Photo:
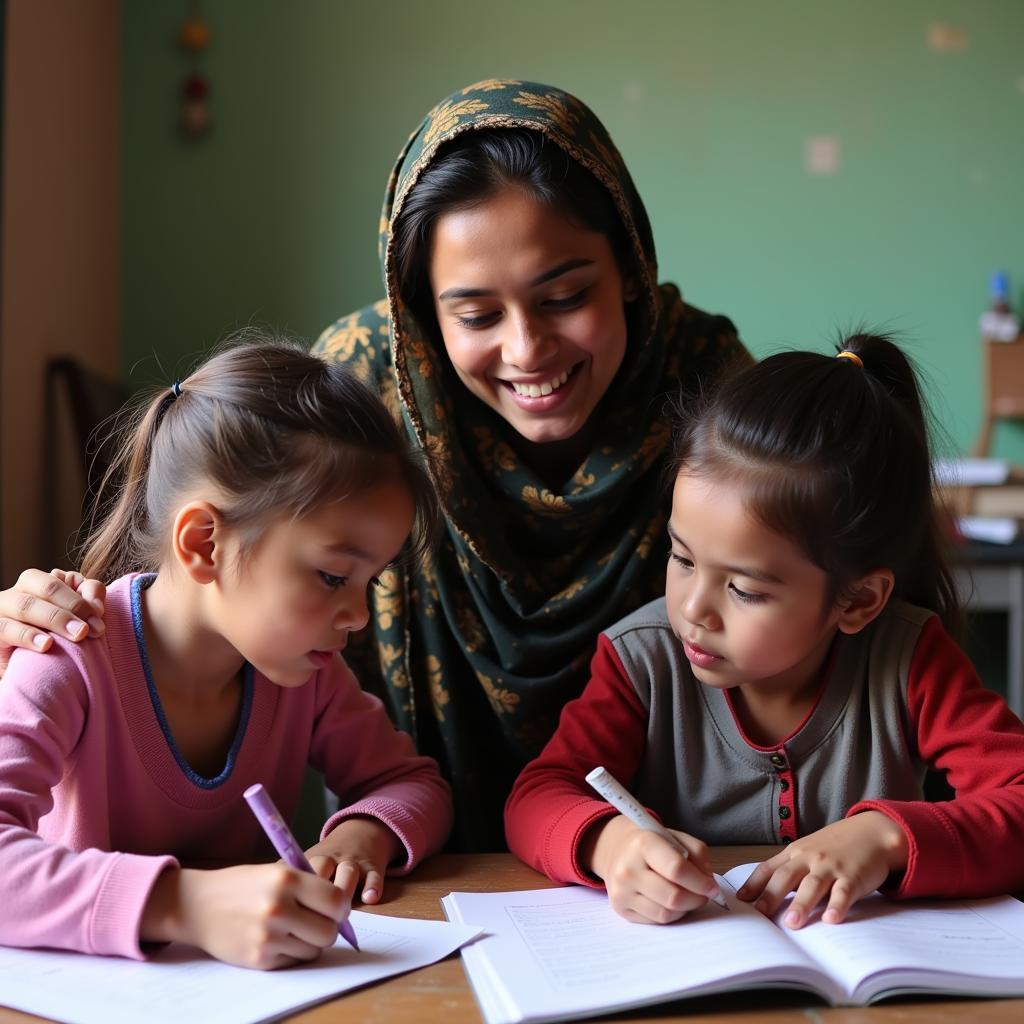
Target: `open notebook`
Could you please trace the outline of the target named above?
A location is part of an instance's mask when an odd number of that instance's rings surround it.
[[[350,916],[358,935],[361,952],[354,951],[342,940],[312,963],[269,972],[242,969],[216,961],[189,947],[171,944],[147,962],[44,950],[0,949],[0,1005],[71,1024],[251,1024],[272,1020],[355,988],[438,961],[477,934],[478,929],[454,926],[446,922],[406,919],[356,911]]]
[[[604,892],[578,887],[503,893],[452,893],[441,899],[450,921],[482,928],[485,935],[461,951],[465,967],[487,1024],[565,1020],[631,1008],[673,999],[748,988],[790,987],[810,990],[834,1005],[858,1005],[909,992],[972,995],[1024,996],[1024,904],[1006,896],[985,900],[894,903],[876,895],[857,904],[846,922],[837,926],[815,922],[793,932],[760,915],[733,895],[755,866],[747,863],[718,878],[731,913],[710,904],[677,924],[662,927],[631,924],[613,912]]]

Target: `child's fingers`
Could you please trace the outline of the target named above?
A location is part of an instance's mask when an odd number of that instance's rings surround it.
[[[799,928],[805,923],[811,912],[828,893],[835,882],[834,877],[824,877],[808,873],[800,882],[795,895],[783,919],[783,923],[789,928]]]
[[[776,868],[756,899],[755,906],[758,911],[767,916],[774,915],[788,895],[797,888],[808,873],[806,865],[796,862],[789,862]]]
[[[334,884],[325,884],[324,880],[303,872],[297,879],[294,891],[295,902],[283,924],[288,933],[306,943],[321,948],[333,945],[337,937],[338,924],[345,916],[347,901]]]
[[[671,843],[661,837],[652,835],[645,857],[647,863],[653,872],[677,886],[702,897],[717,895],[718,886],[710,872],[703,870],[695,857],[686,857]]]
[[[681,915],[705,905],[707,897],[695,891],[676,885],[652,871],[647,871],[639,878],[635,891],[638,896],[654,907],[660,908],[663,913],[647,915],[658,924],[677,919]]]
[[[622,905],[614,907],[620,915],[635,923],[650,924],[669,924],[685,916],[689,909],[693,908],[673,910],[639,892],[634,892],[625,899],[621,901]],[[697,897],[701,905],[706,902],[703,898]]]
[[[306,962],[314,960],[320,955],[324,947],[307,942],[292,934],[286,934],[274,943],[275,949],[274,955],[269,962],[267,969],[277,969],[290,966],[298,962]],[[336,938],[336,928],[334,933]]]
[[[679,884],[666,878],[655,870],[648,870],[639,877],[636,889],[639,894],[675,916],[668,918],[673,920],[680,915],[705,905],[710,894],[698,885]],[[703,886],[703,875],[696,874],[697,881]]]
[[[833,886],[828,904],[822,916],[824,922],[830,924],[838,924],[845,920],[851,908],[861,895],[850,881],[844,878],[839,878]]]
[[[314,854],[309,857],[309,862],[315,873],[319,877],[328,879],[332,879],[335,874],[338,865],[335,859],[325,854]]]
[[[351,904],[362,873],[360,866],[356,861],[348,859],[338,860],[334,878],[334,884],[343,894],[345,898]]]
[[[711,872],[709,851],[706,843],[684,832],[674,830],[670,830],[676,841],[682,845],[687,851],[688,858],[704,873],[710,876]]]
[[[757,865],[746,881],[737,892],[737,897],[751,903],[759,897],[776,869],[783,861],[777,856]]]
[[[383,894],[384,878],[382,872],[374,868],[369,868],[366,872],[366,876],[361,895],[362,902],[366,904],[374,904],[379,902]]]

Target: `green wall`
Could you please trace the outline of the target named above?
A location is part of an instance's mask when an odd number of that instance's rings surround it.
[[[488,76],[550,81],[580,95],[603,119],[629,164],[654,225],[663,277],[677,281],[694,304],[731,315],[755,354],[790,345],[823,346],[839,329],[863,322],[901,330],[929,379],[942,423],[957,446],[970,447],[979,426],[981,386],[977,317],[986,304],[990,271],[1005,267],[1024,306],[1024,4],[1017,0],[523,0],[501,3],[459,1],[207,0],[203,8],[216,36],[203,64],[211,82],[215,131],[200,143],[184,143],[174,131],[178,87],[190,64],[174,39],[188,5],[176,0],[125,0],[123,8],[123,352],[134,382],[164,381],[223,333],[254,318],[311,338],[331,320],[382,295],[375,236],[385,179],[398,148],[429,106],[453,89]],[[833,176],[810,176],[803,165],[807,137],[838,135],[842,163]],[[940,54],[927,46],[933,22],[964,30],[967,48]],[[1024,460],[1024,430],[1009,425],[998,433],[996,453]]]

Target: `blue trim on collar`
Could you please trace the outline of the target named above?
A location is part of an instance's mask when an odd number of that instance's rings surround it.
[[[252,665],[246,662],[243,667],[243,690],[241,711],[238,726],[223,768],[217,776],[208,778],[197,773],[188,763],[179,751],[169,727],[152,675],[145,644],[143,625],[141,594],[156,578],[156,573],[140,575],[131,581],[131,603],[132,623],[151,703],[168,746],[182,772],[191,783],[200,788],[210,790],[221,786],[230,778],[240,749],[244,739],[253,701],[254,677]]]

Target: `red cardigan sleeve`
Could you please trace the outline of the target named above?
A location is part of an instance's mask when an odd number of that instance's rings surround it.
[[[506,838],[510,849],[523,861],[556,881],[600,886],[599,880],[581,868],[576,857],[581,839],[590,826],[617,813],[586,784],[584,775],[601,764],[627,786],[637,771],[645,744],[647,714],[624,670],[611,642],[602,634],[591,664],[591,678],[581,697],[565,705],[556,732],[538,757],[522,769],[505,807]]]
[[[928,896],[975,897],[1024,890],[1024,726],[997,693],[983,687],[970,661],[935,618],[924,626],[911,663],[907,695],[909,715],[921,757],[932,767],[944,772],[957,797],[945,802],[865,800],[851,808],[850,814],[871,809],[883,812],[903,827],[909,843],[908,868],[892,895],[903,898]]]

